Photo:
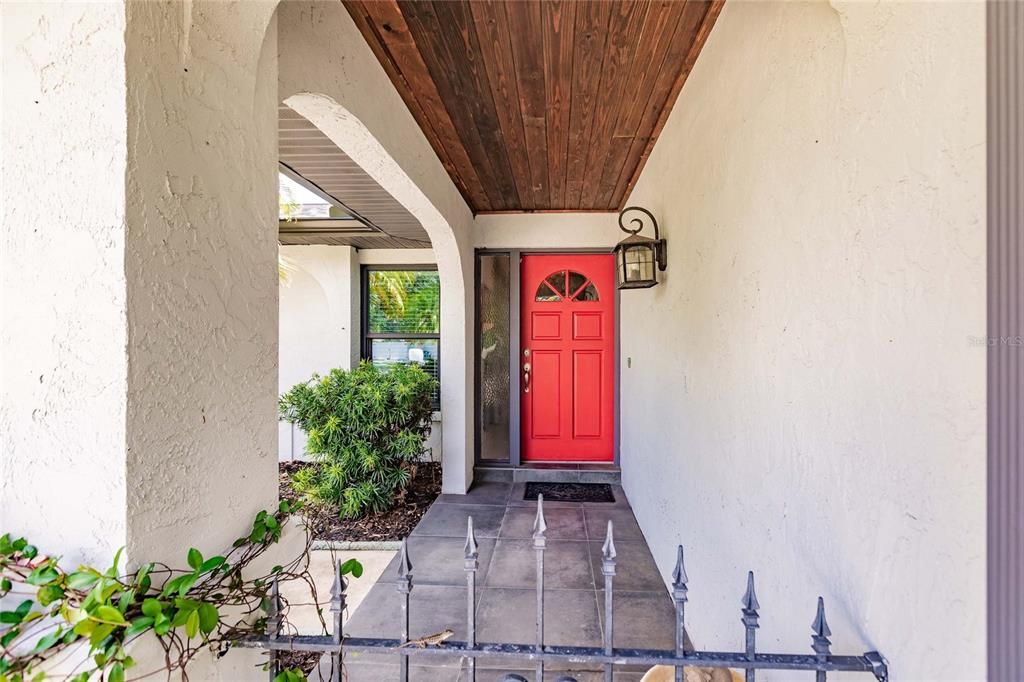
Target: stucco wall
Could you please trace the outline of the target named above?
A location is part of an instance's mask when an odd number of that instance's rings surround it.
[[[474,244],[476,248],[564,249],[600,248],[612,249],[625,235],[618,227],[618,217],[616,213],[538,213],[534,214],[488,214],[476,216],[474,223]]]
[[[65,6],[6,3],[0,6],[2,30],[2,182],[2,238],[0,252],[0,529],[29,534],[39,547],[63,552],[68,561],[106,561],[125,541],[125,402],[127,378],[124,247],[126,149],[124,7],[118,4]]]
[[[278,17],[280,62],[279,97],[318,127],[421,222],[429,237],[438,265],[443,300],[441,326],[442,384],[441,405],[445,417],[443,490],[450,493],[464,493],[472,478],[473,453],[472,388],[473,309],[472,300],[473,263],[472,214],[417,124],[341,3],[329,1],[290,0],[281,4]]]
[[[659,217],[669,244],[669,268],[661,286],[622,294],[622,455],[624,487],[667,581],[677,541],[686,545],[691,599],[687,615],[695,643],[712,648],[740,644],[739,602],[747,568],[755,570],[762,613],[759,648],[807,650],[816,596],[825,596],[836,651],[877,648],[888,657],[897,680],[983,679],[985,668],[985,350],[969,341],[985,330],[984,9],[982,3],[770,3],[728,2],[628,202],[648,207]]]
[[[211,551],[226,547],[258,510],[276,505],[277,224],[276,217],[276,58],[272,0],[241,3],[128,3],[127,44],[128,155],[125,270],[128,283],[128,405],[127,420],[129,548],[145,560],[180,560],[189,543]]]

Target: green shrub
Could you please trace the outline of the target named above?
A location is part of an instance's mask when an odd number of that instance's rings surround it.
[[[383,371],[364,361],[354,371],[332,370],[325,378],[315,374],[310,381],[295,386],[280,398],[279,408],[282,419],[298,425],[308,436],[307,451],[318,464],[298,471],[292,482],[298,492],[317,502],[337,505],[343,517],[357,517],[369,511],[380,512],[391,507],[397,494],[405,489],[411,479],[414,466],[424,451],[424,442],[429,431],[432,410],[431,399],[436,381],[416,365],[397,365]]]

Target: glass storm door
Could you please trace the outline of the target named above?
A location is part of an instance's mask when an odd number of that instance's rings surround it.
[[[612,461],[614,457],[615,305],[614,256],[602,254],[524,255],[521,264],[521,315],[520,382],[522,413],[522,461]]]

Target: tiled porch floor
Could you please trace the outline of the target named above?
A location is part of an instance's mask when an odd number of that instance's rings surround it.
[[[411,637],[419,637],[450,628],[458,641],[466,638],[466,593],[463,557],[467,517],[472,514],[480,549],[480,567],[477,577],[477,637],[482,642],[533,643],[535,634],[535,555],[531,539],[536,502],[523,500],[524,483],[480,483],[464,496],[442,495],[422,519],[409,539],[409,555],[413,565],[413,590],[411,596]],[[672,648],[674,617],[672,603],[621,487],[614,486],[616,502],[603,504],[544,502],[548,542],[545,557],[545,642],[558,645],[601,646],[603,634],[603,577],[600,571],[601,549],[608,520],[613,520],[618,557],[615,581],[616,647]],[[358,636],[399,637],[400,597],[395,588],[397,556],[348,621],[345,634]],[[352,653],[345,658],[349,682],[396,680],[397,663],[394,656],[380,657]],[[410,678],[414,680],[453,682],[460,679],[462,662],[455,656],[448,660],[429,659],[431,666],[412,665]],[[477,680],[500,680],[508,670],[496,661],[479,660]],[[581,682],[599,679],[598,668],[585,666],[572,674]],[[615,679],[632,682],[641,678],[642,672],[617,672]]]

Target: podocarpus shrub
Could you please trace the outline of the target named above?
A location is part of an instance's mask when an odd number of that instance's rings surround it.
[[[370,511],[379,512],[389,509],[411,480],[415,465],[424,451],[424,444],[429,431],[435,380],[417,365],[398,365],[382,370],[365,361],[352,371],[334,369],[326,376],[315,375],[308,382],[296,385],[280,398],[279,406],[282,419],[298,425],[308,436],[306,448],[317,464],[297,472],[292,480],[296,490],[317,502],[337,505],[342,516],[352,518]]]

